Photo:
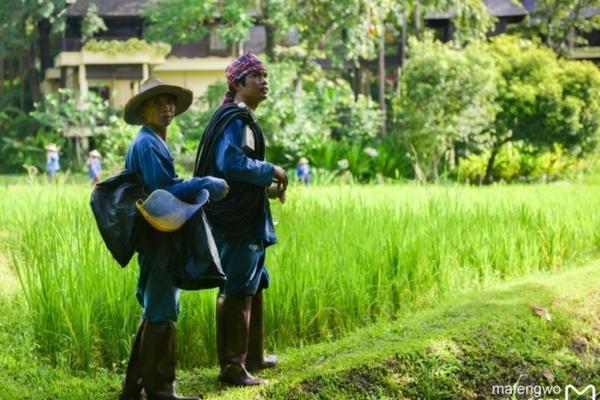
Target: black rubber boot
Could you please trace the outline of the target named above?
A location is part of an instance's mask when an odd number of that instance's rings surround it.
[[[275,367],[278,362],[278,358],[274,355],[264,355],[264,333],[263,298],[262,289],[254,296],[252,296],[249,335],[247,358],[246,363],[246,367],[248,371],[253,371]]]
[[[200,400],[200,397],[180,397],[175,394],[173,385],[175,380],[176,360],[176,329],[174,323],[166,321],[164,322],[152,322],[148,321],[143,331],[141,340],[140,363],[140,374],[145,392],[148,400]]]
[[[146,322],[144,319],[140,324],[136,333],[132,346],[127,366],[126,373],[122,386],[122,389],[119,395],[119,400],[141,400],[141,392],[143,387],[141,383],[139,359],[141,339],[142,333]]]
[[[251,306],[251,296],[235,296],[220,294],[217,300],[217,308],[216,312],[217,320],[217,349],[221,371],[219,377],[220,382],[237,386],[250,386],[263,384],[267,382],[249,374],[245,367],[246,357],[248,346],[248,340]]]

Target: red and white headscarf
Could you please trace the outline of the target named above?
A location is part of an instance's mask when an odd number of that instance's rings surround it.
[[[222,101],[221,105],[230,104],[234,102],[233,89],[236,82],[248,74],[254,72],[267,72],[267,68],[257,56],[252,53],[245,54],[247,55],[242,56],[230,64],[226,70],[226,77],[229,88]]]

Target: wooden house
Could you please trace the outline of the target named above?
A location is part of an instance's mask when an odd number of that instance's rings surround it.
[[[50,92],[62,87],[75,89],[84,94],[92,90],[108,100],[113,107],[122,107],[132,95],[138,92],[139,84],[149,76],[154,75],[165,81],[192,89],[196,97],[202,95],[210,84],[220,79],[224,79],[225,69],[232,59],[232,49],[225,45],[213,29],[202,40],[192,43],[172,46],[170,53],[166,55],[157,55],[150,51],[122,54],[111,54],[85,50],[82,35],[82,22],[86,14],[88,2],[83,0],[72,0],[66,9],[66,27],[61,43],[52,46],[49,42],[49,27],[45,25],[40,26],[41,39],[42,65],[44,76],[42,92]],[[98,14],[103,20],[107,29],[94,34],[94,38],[100,40],[118,40],[123,41],[133,38],[142,39],[146,25],[142,15],[142,8],[149,0],[93,0],[98,9]],[[251,31],[249,39],[243,44],[243,50],[258,53],[264,52],[266,37],[265,27],[256,25]]]
[[[493,31],[489,32],[490,36],[498,35],[506,32],[509,24],[518,23],[524,20],[528,13],[525,8],[517,4],[512,0],[483,0],[490,16],[496,18],[495,26]],[[436,32],[437,38],[445,42],[450,41],[454,38],[455,27],[453,21],[456,15],[456,11],[452,8],[446,11],[432,12],[427,13],[425,17],[425,24]]]

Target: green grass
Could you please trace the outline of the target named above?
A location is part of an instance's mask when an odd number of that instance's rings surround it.
[[[573,384],[582,387],[588,384],[600,385],[600,261],[566,270],[530,274],[527,278],[517,278],[488,290],[465,294],[448,296],[431,307],[402,313],[395,321],[380,322],[350,334],[340,340],[305,346],[280,353],[281,363],[277,369],[259,374],[270,379],[270,385],[260,388],[224,388],[216,383],[217,372],[216,368],[199,368],[179,371],[178,388],[181,393],[204,395],[206,399],[236,400],[249,399],[492,399],[507,398],[492,395],[493,385],[510,386],[516,383],[529,387]],[[0,298],[0,347],[0,399],[105,400],[116,398],[121,375],[109,370],[97,369],[85,374],[72,374],[62,369],[49,366],[44,358],[36,357],[33,328],[26,317],[27,310],[19,299]],[[548,308],[553,321],[546,321],[530,311],[532,304]],[[555,376],[553,384],[543,375],[547,368]]]
[[[556,270],[578,257],[595,251],[600,243],[600,187],[583,185],[494,187],[482,189],[402,186],[332,187],[295,187],[290,192],[288,204],[273,207],[280,243],[269,251],[267,261],[273,280],[266,296],[266,327],[269,334],[267,346],[278,351],[345,336],[359,328],[376,322],[393,320],[398,313],[432,304],[449,295],[489,286],[507,279],[543,270]],[[122,271],[111,258],[100,239],[88,205],[90,189],[80,185],[34,186],[9,184],[0,199],[0,230],[7,232],[11,261],[18,271],[35,336],[36,353],[46,358],[51,364],[82,371],[119,367],[125,358],[141,311],[134,297],[137,267],[134,263]],[[214,365],[214,290],[198,293],[185,293],[182,297],[182,312],[178,326],[180,333],[181,365],[188,368]]]
[[[41,172],[30,176],[25,174],[0,175],[0,188],[16,185],[46,185],[50,186],[45,173]],[[57,176],[56,181],[59,185],[70,184],[81,184],[88,183],[89,181],[87,174],[67,171],[65,172],[60,172]]]

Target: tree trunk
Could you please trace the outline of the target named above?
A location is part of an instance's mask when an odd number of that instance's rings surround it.
[[[19,83],[19,108],[24,111],[25,108],[25,83],[27,79],[26,74],[24,70],[25,62],[24,62],[26,50],[22,50],[19,59],[19,71],[22,71],[22,75],[20,76]]]
[[[0,99],[4,99],[4,83],[5,79],[4,62],[4,54],[0,54]]]
[[[266,45],[265,52],[267,56],[270,61],[276,61],[274,49],[275,45],[275,27],[269,23],[265,23],[266,39]]]
[[[415,35],[419,40],[420,38],[420,34],[421,28],[420,23],[421,25],[421,17],[420,2],[417,0],[414,5],[414,27]]]
[[[354,99],[355,103],[358,99],[358,96],[360,93],[362,73],[361,68],[359,63],[359,66],[353,65],[352,70],[352,88],[354,95]]]
[[[496,157],[502,145],[502,144],[493,147],[491,153],[490,157],[487,164],[485,175],[483,181],[484,184],[488,185],[492,183],[493,183],[493,168],[495,160]]]
[[[387,116],[386,118],[386,108],[385,91],[386,87],[385,76],[385,32],[383,26],[382,29],[379,46],[379,103],[383,116],[384,123],[383,123],[380,134],[380,138],[385,136]]]
[[[401,65],[399,65],[403,68],[405,63],[406,55],[406,28],[407,18],[405,12],[403,11],[401,15],[402,22],[401,49]]]
[[[8,93],[12,93],[12,92],[14,88],[13,69],[12,65],[14,60],[10,59],[12,58],[7,58],[6,71],[6,77],[8,80]],[[11,54],[9,50],[6,54]]]
[[[36,40],[33,40],[30,50],[28,54],[27,66],[31,97],[32,102],[37,102],[40,100],[39,85],[39,80],[38,73],[36,69],[36,61],[37,49]]]
[[[371,89],[371,76],[370,69],[365,67],[362,71],[362,88],[361,90],[364,95],[369,99],[369,105],[372,98]]]

